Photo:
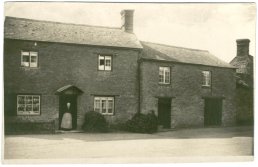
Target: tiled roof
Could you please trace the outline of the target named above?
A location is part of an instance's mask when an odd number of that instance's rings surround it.
[[[91,45],[106,46],[122,47],[131,48],[142,48],[142,47],[136,36],[132,33],[125,32],[119,28],[115,28],[95,26],[82,25],[74,24],[62,23],[47,21],[43,21],[27,19],[22,18],[6,17],[5,21],[4,30],[4,37],[8,39],[13,39],[28,40],[50,42],[66,43]]]
[[[219,59],[211,54],[207,51],[205,50],[201,50],[185,48],[172,46],[161,44],[146,42],[141,41],[141,43],[143,47],[143,53],[142,57],[143,59],[162,60],[176,62],[182,63],[197,64],[212,66],[225,67],[230,68],[234,68],[233,66]]]

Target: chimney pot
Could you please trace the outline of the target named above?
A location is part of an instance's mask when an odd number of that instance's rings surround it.
[[[236,40],[237,46],[237,56],[248,56],[249,54],[249,46],[250,40],[248,39],[238,39]]]
[[[134,10],[122,10],[120,14],[121,14],[121,20],[122,22],[121,29],[126,32],[133,33],[133,20]]]

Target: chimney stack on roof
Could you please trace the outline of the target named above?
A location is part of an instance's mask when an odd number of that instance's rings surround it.
[[[237,46],[237,56],[248,56],[249,54],[249,46],[250,40],[248,39],[238,39],[236,40]]]
[[[122,10],[120,14],[121,14],[121,19],[122,23],[121,28],[122,30],[129,33],[133,33],[133,20],[134,10]]]

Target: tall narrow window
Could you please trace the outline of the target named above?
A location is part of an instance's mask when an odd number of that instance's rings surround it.
[[[26,67],[38,67],[38,52],[26,51],[22,51],[21,54],[21,66]]]
[[[17,98],[17,115],[40,115],[40,96],[38,95],[18,95]]]
[[[99,112],[104,115],[113,115],[114,113],[114,97],[95,97],[94,100],[94,111]]]
[[[99,55],[99,59],[98,68],[100,70],[107,71],[111,71],[112,67],[112,56],[109,56]]]
[[[203,86],[208,86],[208,88],[211,84],[211,72],[209,71],[202,71],[203,79],[202,87]]]
[[[162,84],[170,84],[170,67],[159,67],[159,83]]]

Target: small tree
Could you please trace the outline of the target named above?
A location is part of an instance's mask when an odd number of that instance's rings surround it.
[[[99,113],[94,111],[90,111],[85,114],[85,118],[84,123],[82,127],[82,129],[86,132],[107,132],[108,130],[108,125],[106,120],[103,115]]]
[[[154,111],[151,111],[151,112],[147,114],[137,113],[131,118],[133,119],[128,120],[125,125],[125,130],[132,132],[143,133],[152,133],[157,132],[158,126],[158,121],[156,115],[155,116]]]

